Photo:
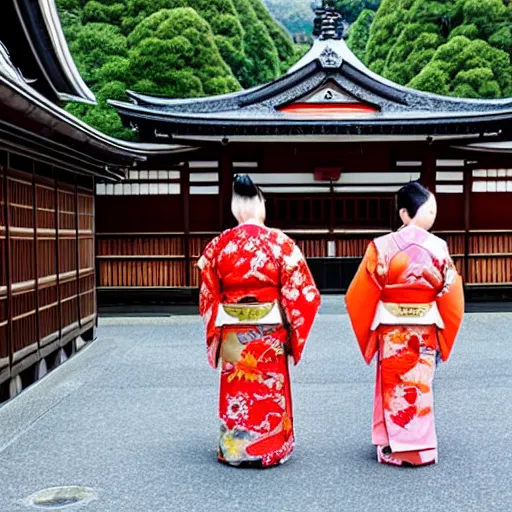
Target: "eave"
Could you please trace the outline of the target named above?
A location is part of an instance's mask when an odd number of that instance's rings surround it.
[[[54,0],[6,0],[12,7],[8,6],[3,12],[5,26],[1,37],[7,45],[14,59],[27,77],[35,80],[34,86],[54,101],[66,102],[71,101],[76,101],[94,104],[96,100],[94,95],[85,83],[77,69],[69,50],[62,28],[58,12]],[[5,28],[17,32],[16,39],[10,39]],[[27,53],[31,54],[32,59],[27,59]]]
[[[23,148],[23,152],[38,155],[42,159],[51,160],[70,167],[77,172],[88,173],[108,179],[119,179],[123,177],[126,169],[146,161],[149,157],[175,154],[194,150],[194,148],[172,144],[159,145],[128,142],[107,136],[89,126],[50,101],[27,84],[9,61],[5,52],[0,52],[0,103],[3,107],[0,116],[0,140],[3,146],[10,149]]]
[[[275,139],[293,141],[302,138],[363,140],[367,137],[391,137],[395,140],[427,140],[441,137],[456,140],[460,138],[477,139],[483,136],[501,138],[511,132],[512,99],[490,100],[460,99],[422,92],[395,84],[373,73],[357,60],[343,41],[317,41],[308,55],[287,74],[273,82],[250,90],[214,97],[180,100],[150,96],[128,91],[133,103],[111,101],[126,126],[137,129],[140,139],[149,141],[170,140],[185,142],[241,140],[258,139],[262,141]],[[307,104],[323,94],[325,90],[336,98],[335,108],[327,108],[333,103]]]

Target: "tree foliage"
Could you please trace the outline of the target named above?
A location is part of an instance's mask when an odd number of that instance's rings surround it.
[[[272,17],[261,0],[57,0],[63,26],[74,59],[81,74],[98,98],[98,106],[72,104],[66,108],[93,126],[111,135],[130,137],[130,132],[124,130],[116,113],[107,104],[107,99],[126,99],[125,90],[130,89],[144,93],[180,97],[193,97],[222,94],[274,80],[303,54],[303,49],[296,47],[287,31]]]
[[[354,23],[364,10],[370,10],[375,11],[379,6],[382,0],[337,0],[335,3],[335,8],[342,14],[346,21],[350,24]]]
[[[361,30],[361,40],[348,40],[358,56],[376,72],[396,82],[430,92],[455,96],[490,98],[508,96],[512,91],[511,87],[512,73],[510,59],[512,48],[512,10],[507,0],[383,0],[369,29],[366,29],[368,21],[367,14],[361,13],[354,26]]]
[[[351,27],[347,43],[355,55],[363,62],[365,62],[366,56],[366,49],[368,42],[371,27],[375,17],[374,11],[367,9],[362,11],[356,21]]]

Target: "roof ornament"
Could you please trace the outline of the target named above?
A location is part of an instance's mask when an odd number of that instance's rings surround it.
[[[344,39],[346,32],[346,24],[341,14],[335,9],[334,0],[322,0],[321,6],[314,8],[316,16],[315,15],[313,35],[320,40],[339,40]]]
[[[318,57],[323,68],[328,69],[337,69],[341,66],[343,62],[343,58],[334,51],[331,47],[327,46]]]

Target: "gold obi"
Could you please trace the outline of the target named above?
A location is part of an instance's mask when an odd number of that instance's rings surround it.
[[[435,303],[421,304],[410,304],[388,303],[383,303],[384,308],[395,317],[416,317],[420,318],[426,316],[432,309]]]
[[[282,324],[282,317],[278,302],[271,302],[269,303],[245,304],[220,304],[216,320],[216,326],[244,324],[249,325],[263,324],[266,325],[278,325]]]

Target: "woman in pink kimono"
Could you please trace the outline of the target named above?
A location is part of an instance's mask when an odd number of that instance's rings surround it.
[[[267,467],[285,462],[294,449],[293,419],[288,357],[296,364],[300,361],[309,333],[320,305],[320,296],[301,252],[291,239],[278,230],[264,226],[265,212],[263,195],[247,176],[235,176],[232,212],[239,222],[238,226],[223,233],[207,246],[198,264],[203,274],[200,295],[200,312],[204,319],[209,363],[214,368],[220,367],[220,396],[219,407],[220,429],[218,457],[221,462],[236,466],[244,465]]]
[[[372,438],[377,450],[378,461],[385,464],[418,466],[436,463],[438,459],[437,444],[434,418],[432,384],[438,355],[443,362],[448,359],[463,318],[464,303],[462,282],[450,257],[446,243],[441,239],[429,233],[437,214],[436,198],[418,183],[414,182],[405,186],[398,192],[397,203],[403,226],[398,231],[376,239],[369,245],[363,261],[346,295],[347,310],[363,356],[368,364],[378,354]]]

